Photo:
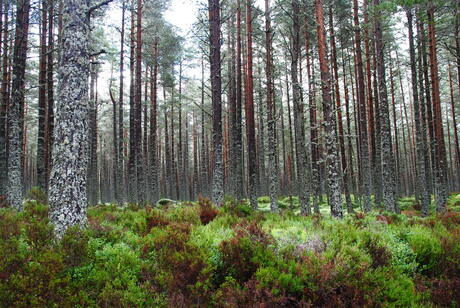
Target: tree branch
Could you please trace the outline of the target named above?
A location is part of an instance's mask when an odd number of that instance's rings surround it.
[[[88,9],[88,14],[90,14],[94,11],[102,7],[103,6],[107,5],[114,0],[105,0],[93,6]]]

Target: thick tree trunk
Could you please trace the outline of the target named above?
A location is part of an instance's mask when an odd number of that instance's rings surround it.
[[[53,148],[53,160],[49,191],[50,213],[50,218],[55,227],[55,231],[58,236],[62,236],[65,230],[71,225],[83,225],[86,221],[87,198],[86,193],[86,177],[88,162],[88,89],[89,65],[88,38],[90,29],[87,2],[83,0],[70,0],[64,2],[63,9],[64,21],[62,35],[59,77],[59,97],[57,101],[55,138]]]
[[[391,131],[389,111],[386,81],[385,71],[384,52],[383,35],[381,25],[381,13],[378,11],[376,15],[375,26],[375,41],[376,67],[378,76],[379,104],[380,112],[379,112],[381,127],[380,125],[382,160],[382,179],[385,184],[383,187],[383,200],[385,209],[392,212],[400,212],[395,197],[395,170],[394,157],[392,149]],[[374,5],[378,7],[380,0],[374,0]]]
[[[223,203],[224,192],[223,181],[222,140],[222,127],[221,74],[221,62],[220,35],[221,31],[220,10],[220,0],[208,0],[208,4],[210,28],[210,63],[211,65],[210,74],[212,93],[212,109],[213,135],[212,133],[214,161],[212,176],[212,199],[215,204],[220,205]]]
[[[329,67],[329,60],[327,55],[326,34],[324,23],[323,0],[315,0],[315,11],[317,27],[318,57],[319,55],[322,89],[322,98],[323,114],[325,125],[325,145],[327,153],[327,183],[330,207],[332,216],[336,218],[343,218],[342,205],[342,178],[340,166],[340,157],[337,145],[336,117],[332,100],[331,93],[332,86],[331,81],[331,77]]]
[[[30,0],[20,0],[17,5],[16,16],[16,20],[15,39],[13,53],[13,65],[11,93],[11,103],[8,110],[9,149],[8,162],[8,180],[7,197],[8,201],[12,207],[18,210],[22,210],[23,186],[23,165],[22,161],[23,155],[23,143],[22,139],[23,123],[24,98],[25,75],[29,22]]]

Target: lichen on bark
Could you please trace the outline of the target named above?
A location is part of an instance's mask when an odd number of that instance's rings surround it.
[[[63,24],[60,61],[58,75],[59,84],[58,89],[58,99],[56,103],[56,116],[55,137],[53,147],[53,161],[49,188],[50,218],[55,227],[56,236],[60,237],[69,226],[85,224],[86,220],[87,197],[86,190],[86,177],[88,162],[88,93],[89,59],[88,43],[89,27],[88,0],[68,0],[63,2]]]

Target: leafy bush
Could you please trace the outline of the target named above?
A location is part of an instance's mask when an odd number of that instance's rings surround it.
[[[441,254],[441,244],[439,239],[435,236],[433,234],[430,229],[419,225],[414,225],[409,231],[407,235],[407,240],[412,249],[413,249],[416,256],[416,260],[419,265],[419,268],[422,273],[430,274],[435,268],[439,262],[439,258]]]

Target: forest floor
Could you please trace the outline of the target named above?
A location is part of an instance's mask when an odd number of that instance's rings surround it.
[[[48,220],[48,208],[35,200],[26,201],[25,210],[20,213],[0,208],[0,306],[11,307],[305,307],[457,307],[460,303],[460,194],[451,194],[448,203],[448,213],[422,218],[414,198],[404,198],[399,201],[404,214],[399,215],[376,211],[366,215],[358,211],[341,220],[331,219],[325,203],[321,208],[322,215],[303,217],[295,214],[298,200],[294,199],[294,209],[290,208],[289,198],[280,199],[281,212],[277,214],[268,212],[267,197],[259,198],[260,211],[253,211],[247,204],[228,200],[222,208],[215,208],[207,199],[196,202],[170,203],[164,200],[155,208],[132,205],[122,208],[110,204],[91,207],[88,212],[88,227],[84,229],[70,228],[60,242],[53,240],[53,230]]]

